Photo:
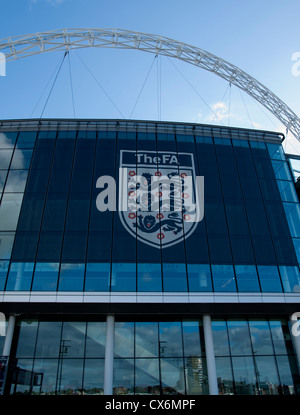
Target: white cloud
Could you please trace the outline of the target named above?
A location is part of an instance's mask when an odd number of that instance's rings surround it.
[[[57,7],[64,3],[67,0],[29,0],[31,6],[37,5],[39,3],[44,2],[42,3],[47,3],[54,7]]]

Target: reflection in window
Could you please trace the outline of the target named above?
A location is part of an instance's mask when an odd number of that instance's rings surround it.
[[[4,193],[1,204],[0,209],[0,230],[9,230],[11,231],[16,230],[20,210],[23,197],[23,193]]]
[[[115,347],[114,351],[115,357],[134,357],[134,323],[128,322],[129,323],[123,322],[115,322]]]
[[[238,395],[256,395],[256,378],[253,357],[248,357],[243,356],[243,357],[232,357],[233,372],[235,383],[235,393]]]
[[[98,292],[105,291],[109,291],[110,277],[110,264],[106,263],[86,263],[85,291],[93,291]]]
[[[256,268],[254,265],[235,265],[235,269],[238,289],[239,292],[259,292],[260,290]]]
[[[62,263],[61,265],[59,281],[59,291],[83,291],[84,276],[85,266],[84,264],[72,264]]]
[[[216,368],[218,384],[219,395],[234,395],[234,389],[232,369],[231,361],[229,357],[216,357]]]
[[[136,291],[136,263],[112,263],[112,267],[111,290],[114,291]]]
[[[154,264],[144,263],[137,263],[137,290],[140,292],[144,292],[148,291],[149,292],[153,291],[154,292],[158,291],[161,292],[162,290],[161,264],[157,264],[153,263]]]
[[[61,347],[61,338],[62,322],[49,321],[41,321],[39,325],[35,356],[41,358],[59,358],[62,350]]]
[[[1,149],[6,148],[10,148],[14,147],[15,142],[17,137],[18,132],[1,132],[0,135],[0,147]]]
[[[56,391],[56,387],[58,364],[58,359],[35,359],[34,364],[33,371],[32,394],[50,395],[54,395]]]
[[[59,268],[59,263],[37,263],[36,265],[33,282],[32,291],[56,291],[57,287],[58,272]]]
[[[8,270],[9,265],[9,261],[0,261],[0,290],[3,291],[4,289],[5,284]]]
[[[270,155],[270,158],[273,159],[281,160],[285,161],[285,155],[281,144],[279,144],[267,143],[267,147]]]
[[[230,349],[232,355],[250,355],[252,354],[250,338],[249,330],[247,322],[242,320],[232,321],[231,320],[227,322],[228,326],[228,330],[230,342]]]
[[[275,177],[280,180],[290,180],[291,182],[292,178],[291,173],[289,169],[288,164],[287,162],[279,161],[272,160],[273,170],[274,168]]]
[[[37,132],[33,131],[20,131],[19,134],[17,142],[17,148],[33,148],[35,143]]]
[[[10,259],[12,249],[15,233],[7,232],[0,232],[0,259]]]
[[[191,292],[212,291],[211,275],[210,266],[207,264],[189,264],[187,265],[188,269],[188,277],[189,291]]]
[[[160,393],[159,366],[159,359],[135,359],[135,394],[152,395]]]
[[[134,394],[134,359],[115,359],[114,362],[113,388],[113,394],[117,395]]]
[[[255,356],[255,364],[257,376],[259,392],[260,395],[279,395],[279,380],[274,356]]]
[[[163,286],[165,292],[187,292],[187,281],[186,266],[185,264],[163,263]]]
[[[87,328],[86,347],[85,355],[90,358],[103,357],[105,356],[105,352],[106,330],[106,322],[88,322]]]
[[[260,281],[262,292],[282,292],[282,289],[278,270],[276,266],[258,266],[258,270]]]
[[[233,268],[233,266],[229,265],[212,265],[212,273],[213,277],[214,291],[218,292],[235,292],[236,290],[235,278]]]
[[[84,357],[84,353],[86,329],[86,322],[64,322],[63,327],[61,343],[60,348],[60,354],[63,354],[64,358],[76,357],[76,358],[80,357]]]
[[[281,197],[283,201],[288,202],[298,202],[298,199],[294,183],[292,182],[280,180],[277,180],[277,182]]]
[[[19,149],[15,149],[10,169],[14,169],[19,170],[29,169],[33,150]]]
[[[158,331],[158,322],[137,322],[135,325],[135,357],[158,357],[159,355],[158,344],[159,346]]]
[[[179,322],[160,322],[159,325],[159,353],[161,357],[183,356],[182,336],[181,323]]]
[[[58,394],[67,395],[76,395],[82,392],[83,370],[83,359],[67,359],[63,358],[65,359],[60,359],[59,364],[58,382],[57,391]]]
[[[165,358],[161,359],[161,372],[162,394],[164,395],[185,394],[184,373],[184,364],[183,359],[178,357],[179,358]]]
[[[28,173],[28,170],[11,170],[9,173],[5,187],[5,192],[13,192],[17,193],[18,192],[24,192]]]
[[[18,341],[16,351],[16,358],[32,358],[34,355],[38,325],[37,321],[32,320],[24,320],[17,323]]]
[[[104,359],[85,359],[84,372],[84,381],[83,386],[84,394],[89,395],[103,395],[104,391]]]
[[[285,293],[286,292],[300,292],[300,279],[299,268],[296,266],[280,266],[279,268],[281,276],[281,278]]]
[[[184,354],[186,357],[191,356],[199,356],[204,354],[203,328],[199,321],[183,321],[182,324],[183,336]],[[200,333],[201,335],[201,342],[200,339]]]
[[[190,357],[185,359],[185,365],[186,387],[186,394],[191,395],[209,395],[208,381],[206,363],[205,359],[201,357]]]
[[[290,203],[284,202],[286,203],[283,203],[285,211],[289,226],[292,238],[293,237],[299,237],[300,235],[300,207],[298,202],[298,204],[294,203]]]
[[[0,169],[3,170],[7,170],[9,166],[10,163],[13,150],[1,150],[0,155]]]
[[[33,272],[34,267],[34,263],[23,263],[11,263],[10,269],[7,281],[6,290],[9,291],[28,291],[30,290]]]
[[[214,346],[214,350],[215,356],[228,356],[229,354],[229,341],[228,337],[227,326],[225,321],[212,321],[213,338]]]
[[[269,326],[268,321],[255,321],[250,320],[249,325],[253,350],[253,354],[266,355],[270,355],[274,354]]]

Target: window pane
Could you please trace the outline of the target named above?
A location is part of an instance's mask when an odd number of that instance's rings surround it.
[[[235,278],[233,268],[233,266],[229,265],[212,265],[212,273],[213,277],[214,291],[218,292],[235,292],[236,290]]]
[[[84,278],[85,264],[69,264],[63,263],[61,265],[59,281],[59,291],[83,291]]]
[[[188,264],[188,275],[189,291],[191,292],[212,291],[212,287],[211,276],[210,266],[205,264]]]
[[[233,380],[231,361],[229,357],[216,357],[216,370],[217,374],[218,384],[219,395],[234,395]]]
[[[180,322],[159,322],[159,340],[160,356],[164,357],[183,356],[182,341],[182,333],[181,326]]]
[[[106,330],[106,322],[88,322],[87,328],[86,349],[85,355],[90,358],[91,357],[95,358],[104,357],[105,355]]]
[[[84,366],[84,382],[83,386],[84,394],[89,395],[103,395],[104,391],[104,359],[86,359]]]
[[[228,321],[228,328],[230,343],[231,355],[250,355],[252,354],[248,324],[246,321]]]
[[[183,359],[178,357],[179,358],[170,358],[166,359],[166,358],[161,359],[161,374],[162,392],[164,395],[185,394],[184,375],[184,366]]]
[[[64,359],[59,362],[58,386],[57,390],[58,394],[67,395],[77,395],[82,392],[83,372],[83,359]]]
[[[65,358],[75,357],[77,358],[84,357],[85,338],[86,330],[86,322],[64,322],[63,325],[62,337],[60,350],[60,354]]]
[[[237,395],[256,395],[256,379],[253,358],[251,357],[233,357],[232,359],[235,389]]]
[[[279,161],[272,160],[273,170],[274,168],[275,177],[280,180],[292,180],[292,177],[287,162]]]
[[[249,321],[250,332],[251,336],[253,351],[254,355],[269,355],[274,354],[269,326],[268,321]]]
[[[29,291],[31,287],[32,276],[33,274],[34,263],[25,263],[19,262],[21,263],[12,263],[10,267],[6,288],[7,291],[14,290],[19,291],[17,290],[23,291],[21,290]]]
[[[298,199],[294,183],[292,182],[287,181],[277,180],[277,182],[282,200],[284,201],[291,202],[298,202]]]
[[[271,320],[270,325],[275,352],[277,354],[294,354],[294,351],[289,328],[286,322],[282,320],[282,321]]]
[[[59,267],[59,263],[37,263],[35,270],[32,291],[56,291],[57,287],[58,271]]]
[[[293,237],[299,237],[300,235],[300,207],[298,202],[298,204],[294,203],[290,203],[284,202],[286,203],[283,203],[288,222],[292,238]]]
[[[56,391],[56,387],[58,364],[58,359],[35,359],[34,364],[33,372],[35,381],[37,382],[33,382],[32,393],[33,394],[50,395],[54,395]]]
[[[11,253],[15,235],[15,233],[4,232],[0,232],[0,259],[10,259]]]
[[[298,262],[300,263],[300,237],[299,239],[295,239],[294,237],[293,242],[294,246],[297,257]]]
[[[213,338],[214,346],[214,352],[216,356],[227,356],[230,354],[229,349],[229,342],[226,323],[225,321],[212,321]]]
[[[278,270],[276,266],[258,266],[258,270],[260,281],[262,292],[282,292],[282,289]]]
[[[12,230],[10,231],[16,230],[20,210],[22,201],[23,195],[22,193],[18,193],[12,194],[8,193],[3,195],[3,196],[0,208],[0,230]]]
[[[184,353],[184,357],[197,356],[201,356],[204,351],[203,332],[203,328],[198,321],[183,321],[182,324],[183,335]],[[200,339],[200,332],[201,334],[201,342]]]
[[[296,266],[280,266],[279,268],[284,289],[285,292],[300,292],[300,279],[299,268]]]
[[[41,321],[39,325],[38,335],[36,348],[36,352],[35,357],[45,357],[58,358],[60,355],[61,340],[61,336],[62,322],[52,322],[44,321],[46,322]]]
[[[159,389],[160,384],[159,377],[159,359],[135,359],[135,394],[150,395],[159,394]]]
[[[112,271],[111,290],[114,291],[136,291],[136,263],[112,263]]]
[[[159,353],[158,347],[159,343],[158,336],[158,322],[145,322],[141,323],[137,322],[135,325],[135,357],[158,357]]]
[[[279,380],[274,356],[263,356],[261,357],[255,357],[255,363],[257,372],[257,376],[259,388],[259,393],[263,395],[279,395]]]
[[[7,171],[8,170],[0,170],[0,192],[2,192],[4,188],[4,184],[6,179]],[[1,197],[1,193],[0,195]]]
[[[134,359],[115,359],[114,362],[113,388],[113,394],[116,395],[128,395],[128,394],[132,395],[134,392]]]
[[[270,158],[273,159],[281,160],[285,161],[285,157],[283,149],[281,144],[279,144],[267,143],[267,147],[270,155]]]
[[[199,357],[190,357],[185,359],[186,387],[186,394],[191,395],[209,395],[209,389],[207,375],[206,359]]]
[[[284,395],[291,395],[296,393],[299,394],[300,390],[300,382],[299,373],[297,369],[297,364],[296,360],[294,356],[276,356],[277,365],[278,369],[281,386],[281,390]]]
[[[106,263],[88,263],[86,266],[85,290],[86,291],[93,291],[98,292],[105,291],[109,291],[110,285],[110,264]]]
[[[16,363],[16,367],[11,367],[10,372],[12,377],[11,394],[25,395],[29,395],[31,390],[32,378],[33,359],[18,359]]]
[[[8,270],[9,262],[10,261],[0,261],[0,290],[3,291],[4,289],[5,284]]]
[[[9,166],[10,163],[13,150],[1,150],[0,153],[0,169],[3,170],[7,170]]]
[[[35,143],[37,133],[33,131],[34,132],[26,131],[20,131],[19,134],[17,142],[17,148],[33,148]]]
[[[260,290],[256,268],[255,266],[247,265],[236,265],[235,268],[238,290],[240,292],[259,292]]]
[[[32,155],[32,150],[28,150],[24,149],[20,150],[21,149],[15,149],[10,169],[16,169],[18,170],[29,169]]]
[[[5,187],[5,192],[24,192],[25,189],[28,172],[28,170],[11,170],[9,173]]]
[[[134,357],[134,323],[116,322],[115,325],[115,349],[114,351],[115,357]]]
[[[164,291],[171,292],[181,292],[179,291],[186,292],[187,290],[187,279],[186,268],[185,264],[173,264],[163,263],[163,283]]]
[[[137,265],[138,291],[141,292],[162,291],[162,283],[161,268],[161,264],[156,264],[138,263]]]
[[[0,147],[1,149],[6,148],[10,148],[14,147],[15,142],[17,137],[18,132],[1,132],[0,135]]]
[[[38,322],[33,320],[28,320],[17,323],[17,333],[19,333],[16,354],[17,358],[27,357],[32,358],[34,355],[35,346],[36,342],[36,338],[38,326]]]

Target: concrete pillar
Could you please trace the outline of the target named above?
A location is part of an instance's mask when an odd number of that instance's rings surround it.
[[[298,368],[300,372],[300,312],[296,312],[290,316],[291,330],[291,335],[298,364]]]
[[[105,356],[104,379],[104,395],[113,395],[113,374],[114,352],[114,343],[115,321],[115,317],[111,315],[108,315],[106,321],[106,337]]]
[[[203,322],[204,336],[206,356],[208,376],[209,387],[209,391],[210,395],[218,395],[218,384],[217,380],[216,367],[214,351],[213,338],[211,322],[211,317],[208,315],[203,315]]]
[[[8,324],[6,334],[3,350],[2,355],[5,356],[10,356],[10,353],[12,342],[14,331],[16,318],[15,315],[10,315],[8,320]]]

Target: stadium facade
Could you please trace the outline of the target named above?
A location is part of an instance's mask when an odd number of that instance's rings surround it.
[[[254,395],[300,394],[299,360],[300,350],[298,333],[294,330],[300,306],[300,207],[290,166],[282,146],[283,134],[271,132],[195,124],[116,120],[8,120],[0,122],[0,165],[1,195],[0,218],[0,310],[6,317],[6,330],[0,337],[2,351],[1,384],[3,394],[57,395],[70,394]],[[161,178],[169,178],[192,178],[192,187],[188,192],[183,185],[180,199],[176,198],[175,182],[170,187],[168,208],[163,204]],[[121,209],[120,192],[125,189],[125,196],[135,196],[143,187],[144,191],[136,200],[137,209]],[[197,202],[197,196],[203,203],[194,203],[194,211],[187,209],[187,201]],[[134,189],[134,177],[143,179]],[[149,191],[150,182],[156,184],[156,191]],[[197,188],[197,177],[203,179]]]

